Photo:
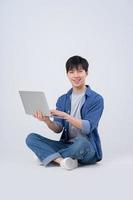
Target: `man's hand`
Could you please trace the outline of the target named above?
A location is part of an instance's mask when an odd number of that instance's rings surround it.
[[[68,114],[64,112],[53,109],[51,110],[50,111],[51,115],[59,117],[63,119],[67,119]]]
[[[45,122],[49,128],[53,131],[57,133],[60,133],[61,132],[63,127],[58,125],[52,121],[50,119],[48,116],[43,116],[42,112],[38,111],[37,110],[34,114],[33,112],[33,116],[39,120]]]
[[[81,119],[77,119],[74,117],[64,112],[56,110],[51,110],[51,115],[53,115],[61,118],[66,120],[74,126],[80,129],[82,128],[82,120]]]
[[[43,121],[46,123],[50,120],[48,116],[43,116],[42,112],[38,111],[37,110],[34,114],[33,112],[33,116],[38,119],[38,120]]]

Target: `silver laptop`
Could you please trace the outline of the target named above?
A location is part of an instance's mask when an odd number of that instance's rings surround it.
[[[37,111],[41,111],[45,116],[50,116],[50,112],[48,104],[44,92],[36,91],[19,91],[20,96],[24,107],[24,109],[26,113],[27,114],[31,115]]]

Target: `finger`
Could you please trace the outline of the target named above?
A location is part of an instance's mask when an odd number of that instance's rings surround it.
[[[37,113],[35,112],[34,111],[33,116],[37,118]]]
[[[40,112],[36,111],[37,115],[37,118],[39,118],[39,113]]]
[[[38,115],[37,111],[36,110],[35,112],[36,118]]]
[[[50,114],[51,113],[52,114],[56,114],[57,112],[57,110],[51,110]]]
[[[36,115],[32,114],[33,117],[36,117],[34,116]]]
[[[42,118],[43,117],[42,112],[39,111],[39,118]]]
[[[50,112],[51,116],[53,113],[51,110]]]
[[[44,117],[42,112],[39,112],[39,117],[42,121],[43,120],[45,116]]]
[[[51,109],[50,112],[55,112],[56,110],[55,109]]]

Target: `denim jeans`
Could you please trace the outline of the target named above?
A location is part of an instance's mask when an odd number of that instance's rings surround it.
[[[46,166],[51,162],[57,158],[60,157],[67,158],[65,157],[70,157],[74,159],[77,159],[79,164],[92,164],[96,163],[97,159],[95,153],[94,147],[92,145],[89,140],[84,137],[76,137],[74,141],[75,142],[69,142],[55,141],[47,138],[35,133],[31,133],[27,136],[26,141],[26,143],[29,148],[33,151],[42,163]]]

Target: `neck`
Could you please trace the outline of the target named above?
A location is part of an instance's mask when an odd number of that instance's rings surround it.
[[[84,91],[85,91],[86,87],[84,84],[83,86],[77,87],[73,87],[73,92],[76,93],[80,93]]]

